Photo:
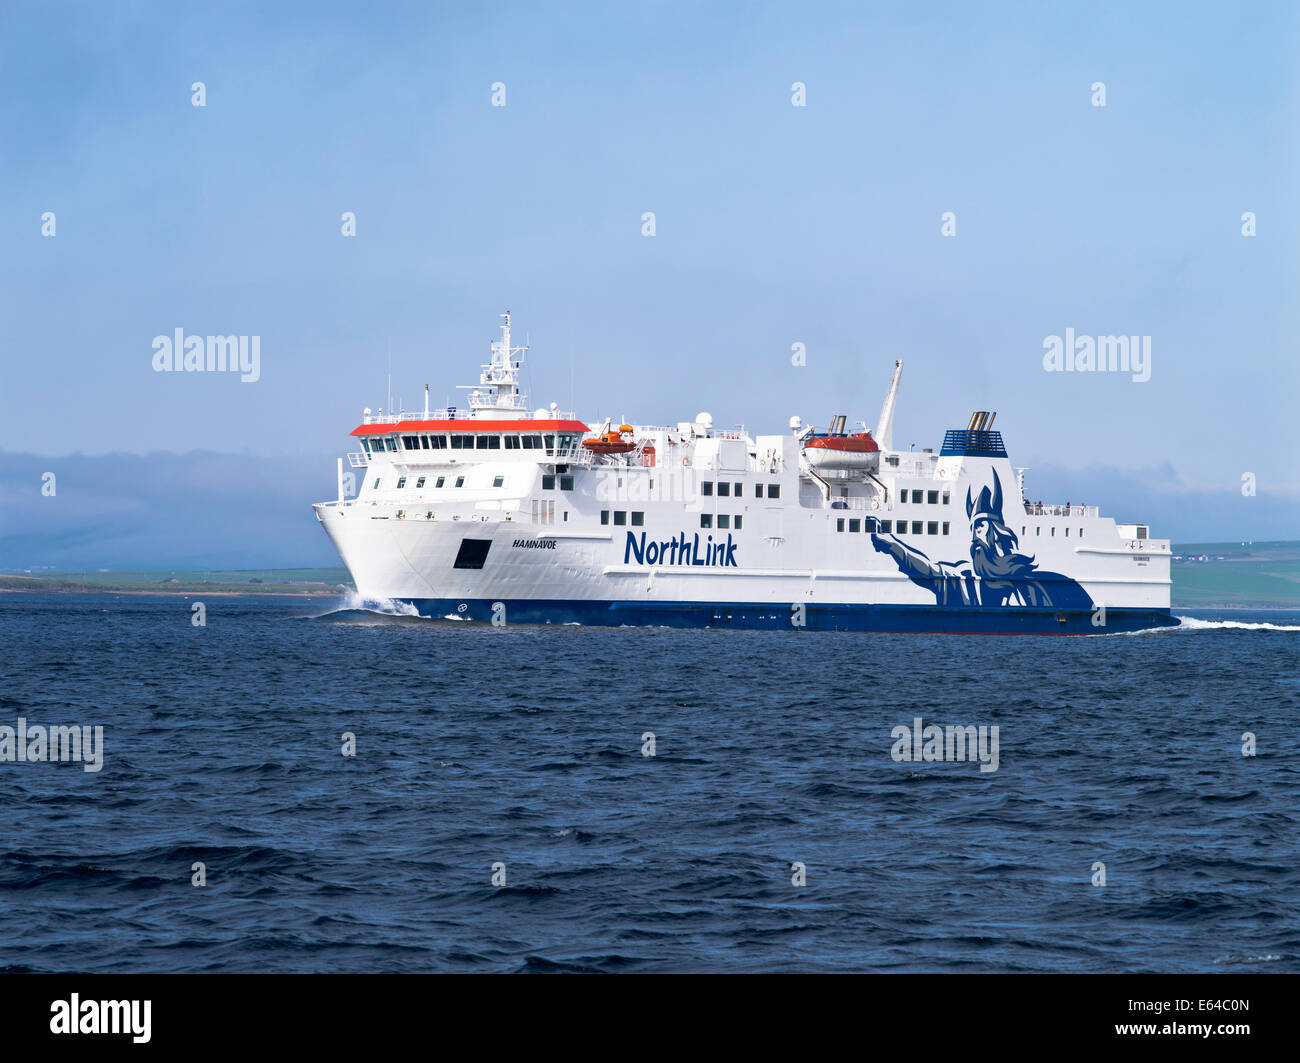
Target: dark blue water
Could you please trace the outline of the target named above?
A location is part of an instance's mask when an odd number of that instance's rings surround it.
[[[340,603],[208,597],[208,627],[193,627],[183,598],[0,596],[0,723],[103,725],[104,770],[86,774],[78,764],[0,763],[0,969],[14,971],[1300,971],[1300,614],[1229,615],[1250,625],[1077,639],[506,627],[392,617],[323,615]],[[895,763],[891,730],[918,715],[928,723],[999,726],[999,770],[982,774],[975,763]],[[357,756],[340,755],[343,731],[357,734]],[[1244,731],[1257,735],[1258,756],[1242,757]],[[658,755],[642,756],[641,735],[654,731]],[[806,865],[806,886],[791,885],[793,862]],[[206,864],[207,885],[192,886],[193,863]],[[505,863],[506,886],[492,886],[492,864]],[[1106,886],[1092,886],[1094,862],[1106,864]]]

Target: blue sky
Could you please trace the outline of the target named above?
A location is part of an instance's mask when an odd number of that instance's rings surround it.
[[[1300,19],[1295,5],[779,4],[206,5],[6,5],[0,12],[0,345],[0,499],[0,567],[192,563],[317,564],[331,557],[307,504],[333,493],[333,463],[364,406],[382,406],[390,354],[394,391],[414,406],[426,381],[437,403],[474,378],[504,308],[530,340],[532,402],[575,401],[580,415],[675,423],[707,408],[718,423],[779,432],[792,413],[822,425],[837,412],[874,423],[894,358],[906,360],[894,441],[931,446],[975,409],[996,409],[1015,464],[1029,465],[1030,495],[1063,501],[1077,483],[1098,484],[1094,500],[1116,516],[1166,521],[1153,532],[1190,540],[1300,537],[1296,288]],[[180,327],[188,333],[260,335],[262,379],[153,373],[151,339]],[[1043,339],[1065,332],[1151,336],[1152,378],[1044,372]],[[86,536],[90,487],[119,456],[118,466],[139,472],[113,481],[134,540]],[[148,530],[168,496],[196,525],[186,550]],[[65,473],[57,503],[32,508],[45,470]],[[186,469],[202,466],[227,502],[217,514]],[[340,236],[341,212],[357,213],[357,237]],[[57,236],[41,237],[42,212],[56,212]],[[790,106],[793,82],[807,84],[807,107]],[[940,235],[942,212],[956,212],[957,236]],[[192,82],[206,83],[207,106],[191,107]],[[491,107],[491,84],[505,82],[507,106]],[[1258,236],[1240,235],[1244,211],[1256,214]],[[1258,496],[1241,496],[1242,473],[1257,476]],[[1093,82],[1105,82],[1107,107],[1091,106]],[[302,527],[266,515],[299,507]],[[656,213],[656,236],[641,236],[642,212]],[[808,365],[789,364],[794,342],[806,344]]]

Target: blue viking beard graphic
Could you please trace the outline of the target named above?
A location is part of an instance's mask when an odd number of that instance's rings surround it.
[[[1017,552],[1018,539],[1006,525],[985,521],[978,521],[973,529],[970,556],[974,575],[981,579],[1003,579],[1027,576],[1037,568],[1034,557]]]
[[[1017,552],[1018,539],[1005,523],[1002,516],[1003,500],[1000,479],[994,470],[992,486],[981,487],[978,498],[973,499],[968,487],[965,510],[971,522],[972,539],[970,553],[973,574],[979,579],[1004,579],[1028,575],[1036,566],[1033,558]]]

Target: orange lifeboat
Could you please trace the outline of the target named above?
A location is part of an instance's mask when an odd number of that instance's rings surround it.
[[[880,448],[869,432],[842,435],[814,435],[804,442],[804,453],[813,468],[833,470],[873,469],[877,466]]]
[[[632,432],[631,426],[621,426],[619,431],[607,431],[583,441],[583,447],[599,455],[614,455],[628,453],[635,449],[636,444],[624,438],[622,432]]]

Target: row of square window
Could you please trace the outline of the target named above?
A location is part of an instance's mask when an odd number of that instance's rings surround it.
[[[617,526],[626,526],[629,522],[629,511],[614,511],[602,510],[600,516],[600,525],[610,525],[612,515],[612,523]],[[632,511],[630,514],[632,526],[644,526],[644,511]]]
[[[743,497],[744,484],[740,482],[729,482],[717,481],[716,486],[716,497]],[[715,496],[715,483],[711,481],[701,481],[701,495],[711,497]],[[770,483],[766,485],[766,497],[770,499],[776,499],[780,497],[780,484]],[[764,483],[755,483],[755,497],[764,498]]]
[[[574,477],[570,475],[548,475],[543,477],[543,489],[548,490],[556,489],[557,483],[560,490],[570,491],[574,490]],[[432,486],[436,489],[443,488],[448,477],[439,475]],[[420,475],[414,485],[415,489],[423,489],[428,478]],[[493,480],[492,487],[502,487],[504,483],[504,475],[496,475]],[[408,477],[403,476],[399,478],[396,486],[399,490],[405,488]],[[463,486],[465,478],[463,475],[455,478],[454,486],[458,488]],[[377,490],[381,482],[381,478],[375,478],[373,488]]]
[[[847,526],[848,533],[872,532],[877,523],[881,533],[908,534],[909,521],[904,520],[888,520],[872,518],[837,518],[837,532],[845,532]],[[944,536],[949,534],[950,522],[934,522],[910,521],[910,534],[915,535],[927,534],[932,535],[941,534],[940,527]]]
[[[700,514],[700,527],[704,529],[739,530],[743,529],[743,515],[715,514]],[[630,522],[632,526],[644,526],[644,511],[612,511],[602,510],[600,520],[601,525],[611,525],[611,519],[614,526],[626,526]]]
[[[929,522],[868,518],[864,519],[848,518],[837,518],[837,532],[846,532],[846,526],[849,533],[872,532],[874,524],[879,524],[881,533],[921,535],[949,534],[950,522]],[[1080,538],[1084,537],[1084,530],[1078,527],[1076,535]],[[1065,537],[1069,537],[1071,531],[1067,525],[1064,530]],[[1054,525],[1050,529],[1050,535],[1055,536],[1056,529]],[[1036,526],[1035,533],[1041,536],[1041,526]],[[1022,537],[1027,534],[1027,528],[1022,525]]]
[[[942,497],[942,504],[948,505],[950,501],[950,494],[946,489],[940,496],[940,491],[934,490],[925,491],[918,489],[899,489],[899,503],[909,503],[909,496],[911,504],[939,504]]]

